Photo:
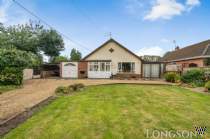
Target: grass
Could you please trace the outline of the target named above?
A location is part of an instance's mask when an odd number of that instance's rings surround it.
[[[5,139],[52,139],[112,139],[146,139],[146,131],[158,130],[162,131],[167,130],[185,130],[194,131],[194,126],[207,126],[207,130],[206,139],[210,137],[210,96],[208,95],[195,93],[185,89],[173,86],[165,86],[137,85],[104,85],[100,86],[92,86],[83,91],[72,96],[64,96],[60,97],[49,105],[42,109],[31,118],[5,136]]]
[[[11,85],[0,85],[0,94],[4,93],[11,90],[19,88],[19,86]]]

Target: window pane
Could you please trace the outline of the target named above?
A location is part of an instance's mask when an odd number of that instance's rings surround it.
[[[100,71],[105,71],[105,63],[103,62],[101,63],[100,64]]]
[[[111,67],[111,63],[110,62],[106,62],[106,71],[110,71]]]
[[[89,70],[92,71],[93,71],[93,65],[89,65]]]
[[[135,63],[132,63],[131,66],[131,72],[135,72]]]
[[[94,71],[98,71],[98,65],[94,65]]]
[[[118,63],[118,71],[121,72],[122,70],[122,63]]]

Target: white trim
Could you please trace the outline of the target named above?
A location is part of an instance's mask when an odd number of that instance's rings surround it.
[[[95,79],[99,78],[97,79],[102,78],[110,78],[111,76],[111,62],[95,62],[97,63],[93,62],[88,62],[88,78],[97,78]],[[98,67],[97,70],[94,70],[94,67],[93,70],[90,71],[90,67],[91,65],[94,66],[94,65]],[[101,63],[104,63],[105,65],[104,69],[105,67],[105,70],[103,71],[101,71],[101,65],[102,67]],[[109,70],[106,69],[106,66],[109,66]]]
[[[205,55],[209,48],[210,44],[208,44],[204,50],[202,54],[203,55]]]

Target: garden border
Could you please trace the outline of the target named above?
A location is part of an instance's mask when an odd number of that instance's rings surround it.
[[[1,124],[0,122],[0,137],[4,136],[6,134],[11,130],[15,128],[20,124],[27,120],[28,118],[32,117],[34,113],[39,111],[40,109],[49,104],[54,100],[57,98],[55,96],[51,96],[37,104],[32,107],[27,109],[23,112],[13,116],[13,117],[10,118],[5,121],[4,120]]]

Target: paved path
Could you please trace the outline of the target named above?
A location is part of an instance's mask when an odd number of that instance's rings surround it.
[[[34,80],[30,80],[24,83],[24,84],[23,88],[14,90],[4,93],[0,95],[0,123],[5,120],[19,113],[24,111],[24,110],[33,106],[53,95],[54,95],[54,90],[59,86],[67,86],[71,84],[78,83],[82,83],[86,85],[110,84],[113,83],[131,83],[152,84],[169,84],[161,80],[155,81],[135,80],[88,80],[90,79],[84,80],[75,80],[55,79],[36,79]]]

